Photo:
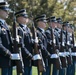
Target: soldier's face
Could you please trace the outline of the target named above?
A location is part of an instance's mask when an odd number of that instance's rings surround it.
[[[46,27],[46,23],[41,21],[39,21],[38,24],[39,27],[45,29]]]
[[[29,22],[29,19],[27,18],[25,18],[26,24]]]
[[[72,30],[69,26],[68,28],[68,32],[70,32],[71,34]]]
[[[57,22],[57,27],[61,29],[62,27],[62,25],[58,23]]]
[[[28,18],[25,18],[21,16],[17,18],[18,23],[23,24],[27,24],[29,20]]]
[[[4,19],[8,18],[8,16],[9,12],[4,10],[0,10],[0,18]]]
[[[68,27],[66,26],[64,26],[64,30],[68,30]]]
[[[57,27],[57,23],[53,22],[51,24],[52,28],[56,28]]]

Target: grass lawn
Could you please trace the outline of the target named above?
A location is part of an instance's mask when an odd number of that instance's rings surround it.
[[[37,72],[37,68],[36,67],[32,67],[33,69],[32,73],[34,73],[31,75],[38,75]],[[13,75],[16,75],[16,70],[14,68],[13,72]]]
[[[37,70],[37,68],[35,67],[31,67],[33,68],[32,75],[38,75]],[[16,75],[16,70],[13,70],[13,75]],[[74,74],[76,75],[76,73]]]

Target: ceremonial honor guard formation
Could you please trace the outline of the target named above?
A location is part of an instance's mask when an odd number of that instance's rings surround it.
[[[37,74],[35,75],[75,75],[75,70],[76,52],[76,45],[75,41],[74,29],[73,25],[69,22],[67,21],[63,22],[63,18],[60,17],[50,16],[48,18],[46,14],[41,14],[35,15],[37,16],[32,18],[34,19],[30,19],[26,9],[24,9],[24,8],[16,12],[15,13],[15,9],[13,13],[14,20],[13,21],[12,20],[13,24],[9,26],[11,26],[12,32],[10,29],[7,23],[6,24],[6,19],[10,17],[7,16],[11,16],[8,14],[13,12],[10,11],[13,11],[9,7],[10,3],[9,5],[8,2],[4,1],[5,2],[0,2],[0,75],[13,75],[13,69],[14,65],[16,68],[16,75],[32,75],[33,70],[32,67],[37,67]],[[30,20],[31,24],[31,25],[29,28],[28,24]]]

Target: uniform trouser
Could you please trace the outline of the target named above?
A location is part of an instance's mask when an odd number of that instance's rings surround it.
[[[53,70],[52,75],[59,75],[59,71],[57,69],[55,65],[53,65]]]
[[[0,68],[1,73],[0,74],[1,75],[12,75],[12,68]]]
[[[51,67],[52,66],[46,66],[46,72],[43,72],[42,75],[50,75]]]
[[[26,66],[24,67],[24,71],[23,75],[32,75],[32,67],[28,67]]]
[[[75,61],[73,61],[73,64],[71,66],[71,75],[75,75]]]
[[[65,75],[65,68],[63,68],[59,70],[59,75]]]
[[[71,65],[68,65],[67,69],[66,70],[66,75],[71,75]]]
[[[75,75],[75,61],[73,61],[73,64],[68,66],[67,70],[66,75]]]

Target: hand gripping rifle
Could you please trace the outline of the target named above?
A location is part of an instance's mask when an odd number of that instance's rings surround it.
[[[37,43],[38,40],[37,33],[36,29],[34,25],[34,23],[33,21],[32,28],[32,35],[35,42],[34,43],[34,55],[39,54],[41,57],[41,59],[37,60],[38,70],[40,72],[47,71],[45,69],[45,65],[43,60],[42,55],[39,49],[38,48],[38,41]]]
[[[66,68],[67,66],[67,59],[65,55],[65,46],[63,38],[63,30],[61,28],[60,39],[60,50],[61,56],[60,57],[62,65],[62,68]]]
[[[62,66],[61,61],[59,56],[59,52],[56,47],[56,41],[55,37],[53,33],[53,29],[51,27],[51,34],[52,44],[52,48],[53,54],[57,54],[58,57],[56,58],[54,58],[56,67],[58,69],[62,68]]]
[[[16,22],[16,18],[14,14],[15,14],[15,8],[14,6],[13,19],[14,17],[13,26],[13,50],[16,55],[18,53],[20,57],[20,60],[15,60],[16,67],[17,71],[17,75],[19,75],[24,72],[24,66],[22,58],[21,50],[21,46],[20,43],[18,43],[22,40],[21,39],[20,37],[17,38],[18,35],[17,30]],[[15,2],[14,5],[15,7]],[[16,40],[19,40],[19,42],[18,41]]]
[[[70,49],[70,45],[68,44],[69,42],[68,37],[68,33],[66,29],[66,44],[65,42],[66,50],[66,54],[68,65],[71,65],[72,63],[72,57]]]

